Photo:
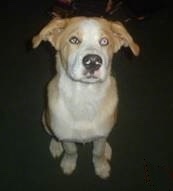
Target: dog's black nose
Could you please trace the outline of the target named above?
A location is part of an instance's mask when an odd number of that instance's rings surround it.
[[[99,56],[95,54],[90,54],[86,55],[83,59],[83,64],[88,71],[92,73],[93,72],[97,70],[101,67],[102,63],[102,58]]]

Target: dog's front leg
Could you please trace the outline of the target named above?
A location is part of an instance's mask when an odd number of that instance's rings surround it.
[[[104,179],[108,177],[109,177],[111,168],[110,167],[108,160],[112,159],[111,158],[112,151],[110,145],[106,142],[106,138],[101,138],[95,141],[94,140],[93,147],[93,161],[95,169],[95,173],[100,177]]]
[[[69,175],[74,171],[76,167],[77,157],[77,147],[75,143],[69,142],[63,142],[63,147],[65,152],[60,165],[62,169],[65,174]]]

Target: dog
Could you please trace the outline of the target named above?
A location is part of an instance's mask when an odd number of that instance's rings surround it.
[[[93,163],[96,175],[104,179],[109,177],[111,169],[109,162],[111,159],[112,151],[111,147],[107,141],[108,136],[115,125],[117,121],[118,92],[115,78],[111,74],[111,67],[113,55],[120,50],[121,47],[129,47],[136,57],[139,53],[140,49],[126,29],[120,22],[109,21],[103,18],[97,17],[83,17],[61,18],[57,17],[52,19],[37,35],[32,38],[33,48],[37,48],[42,41],[49,41],[56,51],[56,68],[57,72],[48,85],[47,92],[47,106],[43,113],[42,121],[46,130],[52,137],[49,148],[53,158],[60,157],[63,152],[63,156],[60,165],[65,174],[70,175],[75,170],[78,156],[77,151],[77,143],[82,143],[93,142]]]

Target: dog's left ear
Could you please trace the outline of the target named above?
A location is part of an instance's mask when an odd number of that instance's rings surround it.
[[[50,42],[53,47],[56,48],[56,44],[55,37],[57,37],[64,29],[66,25],[68,19],[62,19],[58,17],[56,17],[50,21],[40,32],[38,35],[34,36],[32,40],[33,48],[37,48],[42,41],[46,41]]]
[[[114,37],[119,39],[120,43],[120,48],[121,46],[128,47],[129,47],[135,56],[138,56],[140,51],[140,49],[138,45],[139,44],[136,44],[131,36],[127,31],[123,25],[122,23],[118,22],[112,22],[111,25],[111,27],[113,34]]]

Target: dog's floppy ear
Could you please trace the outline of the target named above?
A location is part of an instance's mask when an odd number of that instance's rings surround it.
[[[140,49],[138,45],[139,44],[136,44],[131,36],[127,31],[123,25],[122,23],[118,22],[112,22],[111,24],[111,28],[113,32],[114,37],[118,38],[120,41],[120,48],[121,46],[128,47],[129,47],[135,56],[138,56],[140,51]]]
[[[42,29],[38,35],[34,36],[32,40],[33,48],[37,48],[41,42],[42,41],[49,41],[52,45],[55,49],[56,48],[56,44],[55,37],[61,33],[65,27],[68,19],[62,19],[58,17],[53,18],[43,29]]]

